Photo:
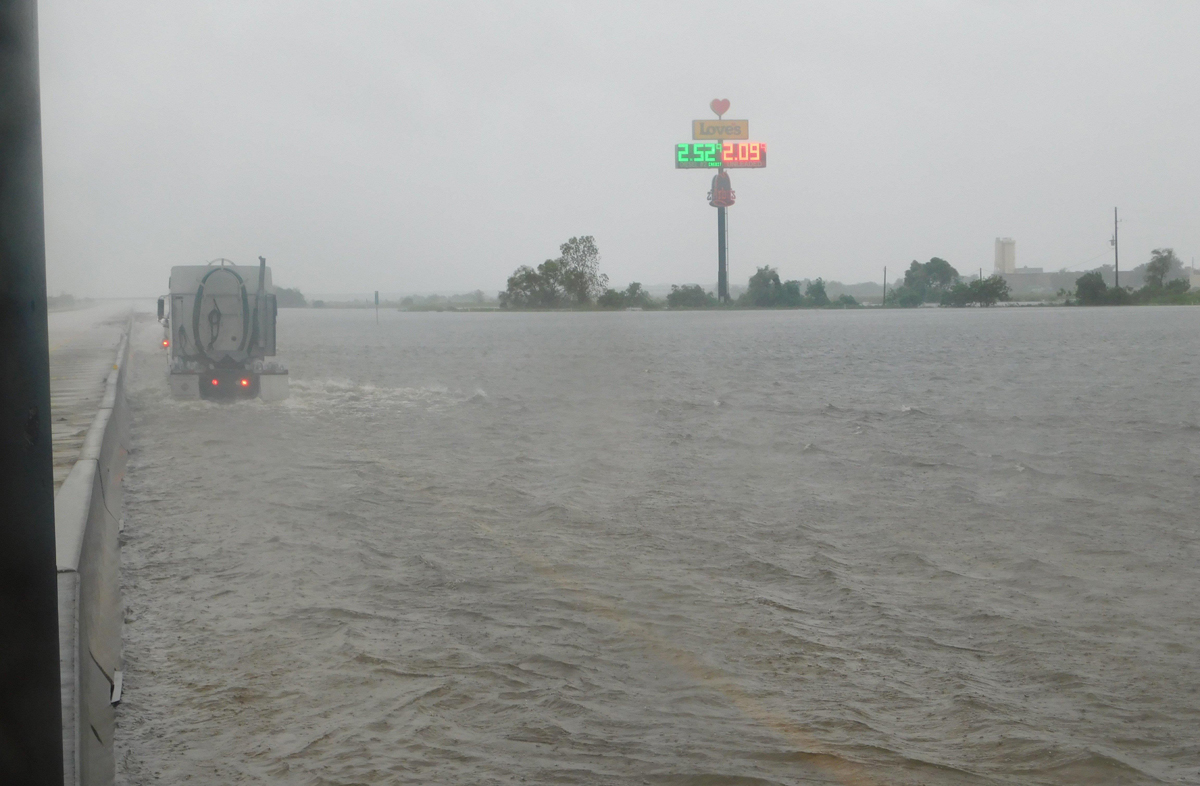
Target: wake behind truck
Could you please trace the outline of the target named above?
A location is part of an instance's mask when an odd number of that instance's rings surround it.
[[[172,266],[169,284],[170,294],[158,300],[158,316],[166,330],[163,342],[169,353],[169,376],[172,395],[176,398],[232,399],[260,397],[265,400],[280,400],[288,397],[288,371],[281,363],[265,360],[276,355],[276,300],[265,258],[260,257],[258,267],[234,265],[227,259],[219,259],[204,265]]]

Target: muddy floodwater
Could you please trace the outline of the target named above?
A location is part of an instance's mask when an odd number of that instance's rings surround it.
[[[1200,783],[1200,308],[913,310],[909,311],[541,314],[397,313],[317,309],[280,311],[278,349],[291,368],[291,399],[223,404],[170,400],[159,327],[147,314],[136,328],[130,390],[133,424],[123,539],[126,678],[116,737],[123,784],[854,784],[1129,784]]]

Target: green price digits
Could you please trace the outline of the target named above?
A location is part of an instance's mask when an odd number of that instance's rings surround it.
[[[692,142],[676,144],[676,168],[718,168],[722,166],[721,154],[722,142]]]

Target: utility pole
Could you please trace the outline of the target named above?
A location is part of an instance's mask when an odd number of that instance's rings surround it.
[[[1118,216],[1117,207],[1114,207],[1114,230],[1113,237],[1111,242],[1114,248],[1114,286],[1119,288],[1119,256],[1118,233]]]
[[[40,111],[37,0],[7,0],[0,4],[0,183],[0,499],[4,502],[0,539],[0,677],[4,695],[0,703],[0,782],[33,786],[62,786],[64,780],[53,482]]]
[[[375,305],[375,312],[377,326],[379,323],[379,291],[375,291],[374,295]]]
[[[881,302],[881,307],[886,307],[887,280],[887,268],[885,265],[883,272],[883,298]]]

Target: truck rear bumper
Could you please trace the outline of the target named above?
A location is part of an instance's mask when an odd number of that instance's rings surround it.
[[[230,399],[259,397],[267,401],[285,400],[289,395],[288,372],[254,374],[239,370],[219,369],[202,375],[194,372],[169,373],[172,397],[176,399]]]

